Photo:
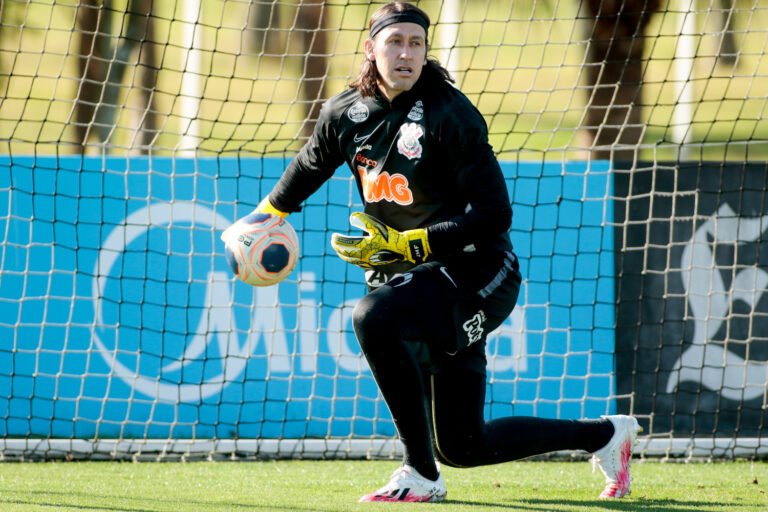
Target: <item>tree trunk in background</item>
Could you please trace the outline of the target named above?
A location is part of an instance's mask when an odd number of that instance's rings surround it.
[[[720,0],[720,13],[722,29],[722,33],[720,45],[717,57],[719,63],[728,66],[733,66],[737,64],[738,60],[738,49],[734,34],[735,30],[734,21],[734,9],[733,0]]]
[[[280,55],[285,52],[285,48],[281,46],[282,36],[282,32],[276,30],[280,25],[280,10],[276,0],[252,0],[249,10],[249,16],[247,28],[248,39],[244,42],[246,47],[252,54],[259,54],[263,52],[272,55]]]
[[[0,53],[0,98],[5,98],[7,95],[7,88],[10,76],[10,71],[5,73],[2,56],[3,57],[2,53]],[[2,39],[4,23],[4,19],[6,15],[6,6],[4,1],[0,0],[0,39]]]
[[[645,47],[643,33],[653,13],[658,10],[660,0],[586,0],[585,4],[591,18],[591,33],[588,46],[586,73],[591,92],[587,107],[585,128],[592,138],[593,158],[621,160],[632,160],[644,133],[641,116],[641,94],[644,70],[642,57]],[[612,145],[630,146],[610,150]]]
[[[140,12],[136,20],[142,24],[139,32],[141,39],[139,46],[139,54],[138,58],[141,74],[140,90],[141,94],[141,107],[140,144],[142,153],[146,153],[157,135],[158,121],[158,114],[155,102],[155,92],[158,76],[158,67],[157,60],[158,46],[155,42],[153,7],[154,0],[141,0],[139,4]]]
[[[100,8],[98,0],[81,0],[77,8],[77,19],[79,26],[80,37],[79,60],[79,76],[81,80],[75,104],[75,126],[76,140],[82,151],[86,145],[91,125],[96,111],[96,107],[100,100],[108,69],[108,59],[100,53],[103,48],[108,47],[108,40],[109,34],[104,33],[104,11]]]
[[[317,0],[302,0],[297,17],[296,28],[302,32],[304,56],[303,69],[302,98],[305,103],[305,121],[302,127],[302,135],[307,138],[311,135],[325,96],[325,77],[328,71],[326,22],[327,18],[324,8],[324,3]]]
[[[288,38],[298,40],[301,45],[301,100],[304,105],[304,120],[301,131],[301,136],[307,139],[311,135],[325,96],[325,79],[328,68],[327,49],[327,17],[324,0],[300,0],[299,4],[293,3],[284,7],[288,7],[289,13],[281,12],[279,3],[275,0],[252,0],[249,11],[247,49],[255,54],[261,54],[286,59],[292,41],[284,43],[282,35],[289,30],[288,26],[293,22]],[[290,18],[295,12],[295,20]]]
[[[117,15],[110,7],[109,1],[100,8],[98,0],[83,0],[78,7],[78,19],[80,30],[79,68],[81,83],[76,102],[76,136],[82,152],[92,136],[100,143],[106,143],[119,119],[119,115],[124,105],[119,105],[124,74],[133,53],[138,48],[139,54],[137,59],[143,71],[140,84],[141,90],[141,132],[139,144],[144,152],[154,138],[157,125],[156,111],[153,100],[157,77],[156,50],[153,39],[152,0],[130,0],[126,11],[125,32],[118,37],[112,35],[112,21]]]

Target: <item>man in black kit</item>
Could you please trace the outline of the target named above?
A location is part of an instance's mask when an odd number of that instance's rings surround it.
[[[508,235],[512,213],[505,180],[489,142],[485,120],[467,98],[450,83],[454,81],[438,61],[427,57],[429,18],[421,9],[404,2],[392,2],[381,7],[371,17],[361,73],[348,89],[325,102],[313,135],[256,210],[285,217],[299,208],[344,162],[353,171],[365,210],[351,214],[351,224],[367,232],[362,236],[332,235],[332,246],[342,259],[365,269],[370,293],[360,300],[352,315],[356,336],[393,418],[404,449],[404,462],[383,488],[362,497],[360,501],[442,501],[448,492],[436,461],[462,468],[506,462],[553,451],[578,449],[593,453],[607,480],[601,498],[620,498],[630,492],[630,458],[640,427],[633,417],[616,415],[594,420],[564,420],[527,417],[511,417],[484,421],[486,336],[510,316],[517,300],[522,276]]]

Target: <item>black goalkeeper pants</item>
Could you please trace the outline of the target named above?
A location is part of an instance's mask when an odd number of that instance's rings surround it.
[[[405,451],[404,460],[424,476],[433,479],[437,477],[436,459],[450,466],[469,467],[505,462],[554,451],[577,449],[593,452],[605,445],[613,433],[613,425],[605,420],[560,420],[529,417],[511,417],[484,421],[486,374],[471,370],[471,365],[460,364],[463,357],[477,356],[476,348],[484,346],[484,336],[494,329],[512,312],[519,288],[519,272],[506,272],[485,297],[477,298],[475,293],[466,296],[444,266],[423,265],[371,292],[358,303],[353,316],[356,335],[381,392],[389,408]],[[424,373],[407,341],[427,343],[433,351],[459,351],[432,375]]]

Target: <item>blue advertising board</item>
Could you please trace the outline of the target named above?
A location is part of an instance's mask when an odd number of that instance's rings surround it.
[[[349,212],[362,208],[354,183],[343,168],[312,197],[301,212],[288,217],[300,236],[302,258],[290,278],[274,288],[253,288],[234,279],[224,258],[220,232],[239,217],[248,213],[276,181],[287,162],[279,158],[18,157],[0,157],[0,432],[3,437],[124,438],[312,438],[334,436],[394,436],[394,427],[359,350],[351,326],[352,307],[365,292],[362,271],[337,259],[328,242],[331,231],[347,232]],[[512,316],[489,340],[489,387],[487,413],[493,417],[513,414],[568,418],[592,417],[614,411],[614,270],[610,171],[607,163],[503,163],[515,214],[512,235],[525,277],[520,302]]]

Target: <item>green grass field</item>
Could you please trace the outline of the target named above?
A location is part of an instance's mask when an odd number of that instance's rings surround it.
[[[0,463],[0,511],[74,510],[151,512],[158,511],[313,511],[384,510],[494,511],[503,510],[543,511],[637,510],[658,511],[768,511],[768,462],[685,463],[635,462],[633,467],[634,491],[630,498],[608,502],[595,499],[601,490],[602,474],[592,474],[591,465],[585,462],[519,462],[468,470],[444,469],[449,491],[448,502],[440,504],[357,504],[359,496],[382,485],[398,464],[393,461],[279,461],[269,462],[120,463],[102,462]]]

